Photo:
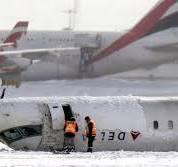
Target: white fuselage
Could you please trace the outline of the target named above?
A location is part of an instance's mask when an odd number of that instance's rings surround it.
[[[154,46],[174,41],[175,42],[177,41],[177,37],[175,32],[178,32],[176,27],[173,31],[169,29],[147,36],[136,41],[125,47],[117,52],[113,53],[109,56],[93,63],[88,66],[84,71],[80,69],[83,68],[81,61],[83,61],[84,56],[79,53],[71,52],[63,53],[65,56],[61,56],[56,60],[52,62],[48,61],[42,61],[35,63],[22,73],[22,80],[41,80],[56,79],[71,78],[90,77],[94,77],[121,72],[127,71],[139,68],[151,68],[161,64],[173,61],[178,58],[176,52],[155,52],[148,49],[146,47]],[[101,50],[105,48],[121,36],[121,33],[115,32],[79,32],[71,31],[65,30],[67,31],[32,31],[28,32],[26,36],[18,43],[18,49],[36,48],[67,47],[72,47],[89,48],[94,50],[94,55],[98,53]],[[0,32],[0,39],[3,40],[5,36],[5,32]],[[84,64],[84,68],[86,67]]]
[[[64,124],[64,111],[61,105],[70,104],[79,127],[79,131],[76,135],[75,139],[76,151],[86,151],[87,147],[87,142],[83,135],[86,125],[84,121],[85,116],[89,115],[96,123],[97,131],[97,135],[94,144],[94,151],[113,150],[156,151],[178,151],[178,118],[177,114],[178,102],[178,97],[133,97],[129,97],[65,97],[57,98],[59,97],[43,98],[24,98],[1,100],[0,105],[1,109],[0,114],[0,136],[2,141],[15,149],[46,150],[50,148],[57,149],[62,149],[64,140],[63,138],[64,134],[63,130]]]
[[[43,48],[76,47],[87,47],[94,48],[95,52],[109,45],[121,35],[117,32],[80,32],[74,31],[64,30],[62,31],[30,31],[17,43],[18,49],[32,49]],[[46,61],[41,61],[30,66],[22,75],[22,79],[27,80],[40,80],[47,79],[72,78],[81,77],[79,68],[81,59],[81,53],[69,52],[63,54],[66,55],[62,58],[52,61],[54,62]],[[0,40],[3,41],[8,33],[7,31],[0,31]],[[14,47],[6,47],[5,50],[14,50]],[[4,65],[8,65],[5,61]]]

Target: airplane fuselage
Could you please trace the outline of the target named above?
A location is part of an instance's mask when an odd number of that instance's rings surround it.
[[[28,32],[26,36],[17,44],[19,49],[26,49],[60,47],[77,47],[81,48],[81,52],[72,51],[61,53],[63,55],[53,60],[52,56],[49,55],[49,59],[35,63],[30,66],[23,72],[21,76],[22,80],[41,80],[58,79],[62,79],[69,78],[69,79],[85,77],[96,77],[109,74],[128,71],[140,68],[144,68],[148,69],[156,67],[158,65],[174,61],[178,58],[177,53],[173,51],[165,52],[157,52],[149,48],[151,47],[166,43],[170,41],[177,41],[177,36],[178,32],[177,28],[174,28],[156,33],[146,36],[127,46],[122,49],[111,54],[110,56],[101,58],[99,61],[95,61],[91,63],[87,63],[88,60],[93,58],[96,54],[108,46],[114,41],[120,37],[122,33],[116,32],[91,32],[59,31],[32,31]],[[4,37],[7,32],[3,31],[0,34],[0,39],[4,41]],[[14,62],[14,58],[8,58],[13,62]],[[3,66],[8,65],[7,63],[3,63]],[[18,58],[15,64],[19,65],[18,64]],[[23,65],[22,60],[19,64]]]
[[[44,59],[41,58],[42,55],[34,58],[41,61],[33,65],[26,71],[22,69],[20,74],[24,71],[21,78],[27,80],[36,80],[50,79],[93,77],[122,72],[140,68],[153,68],[159,65],[172,62],[172,61],[177,60],[178,29],[177,18],[178,14],[177,10],[178,8],[178,4],[176,0],[160,0],[143,18],[128,31],[122,34],[118,32],[83,32],[67,30],[57,31],[32,31],[28,32],[24,39],[21,38],[22,34],[22,32],[19,38],[21,39],[19,43],[16,39],[13,46],[18,46],[18,49],[27,49],[59,47],[65,49],[69,47],[81,48],[81,52],[77,53],[70,51],[63,53],[60,52],[57,57],[54,52],[47,55],[46,54]],[[4,31],[0,35],[0,39],[5,42]],[[33,54],[31,54],[30,60],[33,60]],[[23,24],[27,28],[27,23]],[[2,79],[7,81],[8,79]],[[8,41],[8,43],[13,41]],[[8,58],[10,57],[6,54]]]
[[[85,57],[80,54],[72,53],[68,53],[64,56],[62,56],[54,62],[47,62],[41,61],[35,64],[30,67],[26,71],[22,73],[22,80],[39,80],[58,79],[73,78],[90,77],[94,77],[121,72],[128,71],[135,69],[142,68],[150,69],[162,64],[171,62],[177,59],[177,52],[156,52],[149,49],[150,46],[156,46],[163,42],[172,41],[177,41],[177,36],[174,35],[177,30],[176,28],[172,31],[170,30],[161,32],[147,36],[122,49],[117,52],[115,52],[109,56],[98,61],[90,64],[84,64]],[[101,50],[109,45],[121,35],[120,33],[91,33],[92,38],[90,39],[89,35],[84,35],[83,39],[75,36],[82,36],[82,34],[74,32],[74,34],[69,32],[65,32],[66,37],[66,41],[71,38],[72,39],[67,41],[73,41],[74,43],[69,42],[65,44],[59,45],[63,47],[73,46],[77,46],[83,48],[88,48],[93,49],[93,57]],[[52,38],[50,39],[38,40],[36,47],[57,47],[57,42]],[[26,46],[33,46],[29,44],[34,42],[32,41],[26,41]],[[47,40],[46,45],[42,44]],[[63,32],[58,32],[60,33],[64,35]],[[60,40],[62,35],[60,35],[59,40]],[[49,34],[47,37],[51,35]],[[90,34],[90,32],[87,33]],[[84,40],[84,42],[81,41]]]
[[[72,47],[89,48],[93,50],[93,53],[95,53],[101,49],[102,49],[110,44],[115,40],[121,35],[119,32],[84,32],[64,30],[62,31],[30,31],[17,43],[18,49],[32,49],[43,48]],[[81,61],[83,61],[85,57],[82,56],[81,53],[68,52],[63,54],[66,55],[50,63],[50,61],[41,61],[34,64],[22,74],[22,79],[27,80],[36,80],[37,77],[38,80],[58,78],[77,78],[81,77],[81,73],[84,73],[80,70],[81,68]],[[7,31],[0,31],[0,40],[2,41],[6,38]],[[91,71],[94,67],[89,67],[89,71],[83,71],[89,73],[91,77],[95,76],[95,72]],[[13,47],[8,47],[7,50],[13,50]],[[48,69],[46,68],[48,65]]]
[[[76,135],[75,142],[77,151],[86,151],[87,147],[87,140],[83,135],[86,125],[84,121],[85,116],[89,115],[96,123],[97,129],[97,135],[94,144],[94,151],[113,150],[149,151],[178,151],[178,119],[177,115],[178,99],[177,97],[128,97],[64,97],[60,98],[54,97],[50,98],[25,98],[2,100],[0,104],[1,109],[0,114],[0,136],[2,141],[14,149],[45,150],[49,150],[49,148],[58,149],[62,150],[64,138],[63,140],[64,132],[63,133],[64,122],[64,111],[62,106],[68,104],[72,107],[73,113],[79,126],[79,131]]]

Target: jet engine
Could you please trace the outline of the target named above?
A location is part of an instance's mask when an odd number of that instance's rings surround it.
[[[4,86],[15,86],[17,89],[20,85],[21,80],[20,78],[21,72],[25,71],[31,64],[31,60],[25,58],[19,57],[15,57],[13,58],[9,58],[4,62],[3,66],[0,66],[0,74],[1,72],[0,76],[2,80],[2,81],[1,85]]]

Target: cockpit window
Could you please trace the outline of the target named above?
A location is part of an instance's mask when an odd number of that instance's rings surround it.
[[[2,133],[4,134],[2,134],[6,140],[10,141],[13,140],[17,140],[21,138],[22,137],[18,130],[16,129],[11,129],[9,130]]]
[[[7,143],[11,143],[18,140],[29,137],[35,136],[42,135],[42,125],[36,125],[32,126],[27,126],[21,127],[17,127],[10,129],[7,130],[0,133],[0,137],[2,137]]]
[[[41,127],[39,126],[33,127],[35,126],[31,127],[22,127],[18,128],[21,132],[23,136],[28,136],[26,137],[31,136],[42,134],[41,133]]]

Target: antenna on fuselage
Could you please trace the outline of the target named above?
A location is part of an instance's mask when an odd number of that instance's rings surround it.
[[[63,11],[63,13],[67,13],[69,17],[68,26],[69,27],[63,29],[67,30],[74,30],[76,25],[76,16],[78,12],[78,0],[73,0],[73,8],[65,11]]]

